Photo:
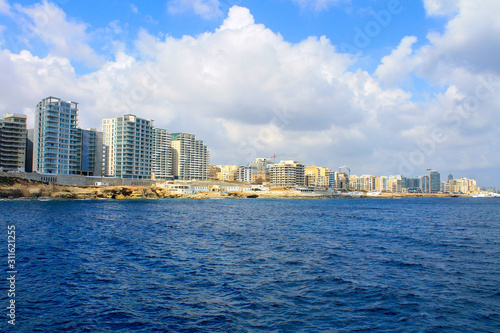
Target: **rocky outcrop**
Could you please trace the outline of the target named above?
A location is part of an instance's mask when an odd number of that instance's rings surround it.
[[[72,186],[65,186],[39,182],[16,178],[0,177],[0,198],[9,199],[25,198],[30,199],[36,199],[45,198],[66,200],[75,199],[115,199],[119,200],[128,199],[152,199],[175,198],[187,198],[200,199],[216,197],[223,197],[240,198],[255,197],[255,195],[244,193],[214,193],[210,192],[185,195],[171,192],[163,188],[153,186],[149,187],[122,186],[102,187],[88,186],[90,187]]]

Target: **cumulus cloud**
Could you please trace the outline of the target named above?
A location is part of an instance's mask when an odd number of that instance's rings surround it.
[[[457,9],[458,11],[459,4],[457,0],[424,0],[424,6],[428,16],[448,16],[456,13]]]
[[[23,23],[31,33],[31,34],[40,38],[51,47],[51,54],[57,56],[65,57],[82,62],[90,66],[98,66],[101,62],[100,58],[88,44],[87,26],[86,24],[68,20],[65,12],[54,4],[45,0],[40,4],[36,4],[32,6],[24,7],[20,5],[15,6],[18,11],[26,16],[19,18],[25,21]]]
[[[143,30],[137,36],[133,53],[119,47],[113,59],[101,64],[98,69],[85,75],[77,76],[73,68],[74,54],[54,51],[45,57],[38,57],[27,51],[17,54],[5,49],[0,51],[0,85],[5,97],[0,102],[0,111],[25,112],[32,118],[34,105],[42,98],[53,95],[80,103],[80,127],[100,127],[100,119],[130,113],[141,117],[154,119],[156,126],[174,132],[180,131],[194,133],[209,146],[213,163],[247,163],[256,157],[268,157],[276,152],[302,161],[334,168],[348,163],[356,173],[396,173],[402,157],[408,161],[411,153],[425,151],[425,160],[420,164],[413,164],[415,175],[429,167],[443,170],[451,165],[467,168],[476,157],[486,168],[500,165],[498,154],[493,149],[498,146],[498,116],[500,80],[494,58],[489,65],[481,64],[481,53],[489,47],[481,43],[479,51],[467,53],[467,63],[462,62],[464,50],[455,44],[460,32],[466,40],[480,37],[491,22],[494,5],[492,0],[487,8],[461,14],[451,19],[442,35],[435,35],[417,49],[415,37],[405,37],[398,47],[383,59],[374,76],[363,70],[351,71],[356,59],[342,53],[325,37],[310,37],[298,43],[287,42],[283,37],[255,21],[248,9],[236,6],[231,8],[227,17],[217,30],[196,36],[158,38]],[[412,94],[398,87],[401,78],[408,79],[413,75],[440,84],[443,91],[422,101],[413,101]],[[59,12],[60,26],[79,31],[71,34],[86,47],[87,34],[85,24],[72,22]],[[465,31],[473,19],[479,27]],[[429,142],[438,133],[442,139]],[[41,32],[39,38],[49,38]],[[464,150],[465,156],[455,153]],[[485,140],[485,133],[493,134]]]
[[[167,4],[168,11],[171,13],[180,13],[188,11],[192,11],[196,14],[206,19],[210,19],[216,17],[222,16],[222,12],[220,9],[220,5],[219,0],[170,0]]]
[[[417,59],[410,57],[413,52],[412,46],[417,42],[417,38],[413,36],[408,36],[403,39],[398,47],[388,56],[382,58],[382,64],[378,66],[375,73],[383,82],[389,86],[396,86],[409,80],[410,73],[411,73],[417,64]]]

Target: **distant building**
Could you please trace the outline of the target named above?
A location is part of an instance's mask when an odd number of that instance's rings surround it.
[[[287,187],[304,186],[305,184],[304,165],[298,161],[290,160],[285,160],[277,164],[272,165],[270,169],[270,180],[271,186],[278,187]]]
[[[217,176],[217,179],[223,181],[235,181],[238,179],[239,175],[239,170],[240,166],[236,165],[218,165],[219,170],[220,170]]]
[[[238,169],[238,181],[242,182],[251,183],[252,183],[252,177],[254,173],[257,173],[257,167],[250,165],[248,166],[240,166]]]
[[[26,155],[26,139],[27,135],[26,122],[26,115],[8,113],[3,115],[3,118],[0,118],[0,170],[7,171],[25,171]]]
[[[476,181],[471,179],[465,178],[461,178],[459,179],[454,179],[449,182],[450,190],[450,192],[454,193],[469,194],[473,194],[478,192],[477,183]]]
[[[195,135],[184,133],[171,133],[172,144],[172,172],[175,179],[188,180],[207,180],[209,175],[210,165],[210,158],[208,149],[202,140],[197,140]]]
[[[77,127],[78,103],[69,101],[64,101],[59,98],[53,97],[47,97],[37,104],[35,112],[34,147],[33,166],[33,170],[40,173],[69,175],[70,174],[78,174],[81,168],[81,132]]]
[[[329,176],[329,186],[330,188],[339,189],[349,189],[349,177],[346,172],[342,172],[330,171]]]
[[[420,177],[420,188],[422,193],[430,193],[430,187],[429,176],[427,175],[425,175]]]
[[[153,124],[153,120],[139,118],[134,115],[128,114],[127,115],[102,120],[104,136],[104,143],[107,147],[106,176],[130,179],[151,179],[152,175]]]
[[[305,181],[307,186],[316,187],[328,187],[330,182],[329,176],[330,172],[327,168],[323,167],[314,166],[310,166],[304,168],[305,176]]]
[[[406,192],[413,193],[417,193],[422,192],[421,183],[421,178],[417,177],[413,177],[415,178],[405,178],[405,180],[403,184],[403,188],[404,188]]]
[[[428,169],[427,172],[428,172],[429,180],[429,193],[439,193],[441,189],[441,184],[440,173],[434,170]]]

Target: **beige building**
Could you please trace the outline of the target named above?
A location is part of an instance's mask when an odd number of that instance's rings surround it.
[[[461,178],[459,179],[453,179],[449,181],[450,192],[455,193],[470,194],[474,194],[478,192],[477,183],[475,180],[465,178]]]
[[[324,167],[313,166],[309,166],[304,168],[306,186],[315,187],[328,187],[330,182],[329,181],[329,174],[330,172],[328,168]]]
[[[217,176],[218,180],[225,181],[235,181],[238,179],[239,173],[239,166],[237,165],[219,165],[217,166],[220,170],[220,171]]]
[[[3,118],[0,118],[0,170],[5,171],[25,171],[26,149],[27,132],[26,125],[26,115],[8,113],[3,115]]]
[[[304,165],[300,162],[292,160],[283,160],[278,164],[274,164],[270,169],[270,182],[271,186],[276,187],[287,187],[304,186],[305,182]]]

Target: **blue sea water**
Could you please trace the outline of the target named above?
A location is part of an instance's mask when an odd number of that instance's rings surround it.
[[[389,199],[279,200],[252,199],[230,200],[158,200],[8,201],[0,202],[0,214],[6,240],[8,225],[16,225],[16,330],[22,332],[369,332],[500,332],[500,199],[435,199],[417,198],[394,200]],[[11,329],[6,315],[8,282],[2,277],[3,318],[0,328]],[[6,266],[8,250],[4,246]]]

